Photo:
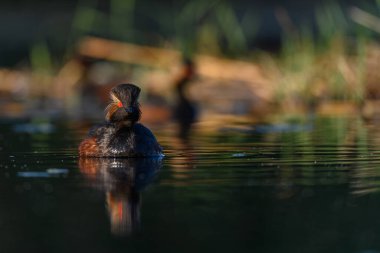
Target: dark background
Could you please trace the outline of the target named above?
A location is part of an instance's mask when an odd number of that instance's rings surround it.
[[[52,52],[58,55],[63,55],[69,44],[74,43],[77,37],[73,33],[73,21],[76,11],[82,6],[89,6],[106,15],[110,12],[111,1],[33,1],[20,0],[16,1],[1,1],[0,6],[0,66],[13,66],[24,63],[29,56],[30,44],[43,40],[47,42]],[[372,8],[374,1],[304,1],[300,0],[278,1],[243,1],[215,1],[214,8],[218,8],[221,3],[228,5],[235,13],[239,20],[248,12],[253,16],[256,27],[254,33],[249,24],[242,28],[246,34],[248,49],[262,49],[277,52],[281,46],[282,29],[275,16],[275,8],[285,8],[294,25],[298,27],[306,25],[310,26],[314,32],[315,22],[314,13],[319,7],[337,3],[345,10],[353,5],[374,11],[375,16],[379,10]],[[157,20],[166,20],[175,24],[178,12],[191,1],[161,1],[145,0],[134,2],[133,17],[133,27],[137,32],[127,38],[127,41],[138,43],[158,46],[175,35],[174,30],[164,26]],[[111,35],[104,32],[92,32],[103,37],[117,37],[115,34]],[[212,7],[209,12],[213,11]]]

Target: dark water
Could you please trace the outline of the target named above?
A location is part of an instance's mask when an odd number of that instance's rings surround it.
[[[368,252],[380,252],[380,137],[375,126],[356,118],[292,118],[275,124],[257,125],[235,125],[206,133],[198,133],[186,143],[173,137],[173,133],[155,129],[158,138],[164,147],[166,156],[162,160],[104,159],[78,159],[76,147],[90,125],[82,123],[7,121],[3,120],[0,126],[0,252]]]

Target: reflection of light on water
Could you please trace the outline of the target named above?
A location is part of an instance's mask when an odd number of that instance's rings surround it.
[[[154,158],[137,158],[119,159],[95,158],[79,158],[79,164],[80,170],[95,187],[105,192],[105,201],[110,221],[111,231],[114,235],[121,236],[128,236],[140,227],[140,199],[141,191],[155,178],[156,174],[161,167],[162,157],[156,157]]]
[[[36,133],[50,133],[54,131],[55,129],[53,125],[49,123],[41,123],[37,124],[31,123],[26,123],[24,124],[18,124],[13,127],[13,131],[17,132],[18,133],[31,133],[29,134]]]
[[[54,177],[67,176],[69,172],[69,170],[64,168],[51,168],[44,171],[21,171],[17,172],[17,176],[19,177],[32,178],[43,178]]]
[[[132,189],[126,190],[125,188],[125,192],[110,192],[112,191],[106,193],[106,200],[107,208],[110,220],[111,232],[116,235],[130,235],[132,232],[140,227],[140,193]]]
[[[209,132],[195,132],[189,143],[157,134],[165,149],[165,168],[161,171],[159,181],[148,191],[143,191],[144,186],[149,185],[154,177],[154,165],[133,162],[126,159],[79,159],[81,175],[78,175],[77,160],[71,152],[57,153],[55,143],[65,148],[63,135],[48,135],[52,139],[41,139],[38,147],[34,138],[19,143],[35,143],[31,146],[21,146],[28,153],[12,152],[4,139],[5,152],[1,152],[1,171],[9,176],[2,179],[3,223],[9,222],[7,234],[13,236],[26,228],[31,230],[42,229],[48,233],[59,231],[65,232],[70,240],[73,233],[88,238],[89,245],[108,243],[114,250],[115,240],[108,233],[119,236],[128,236],[142,230],[138,235],[115,241],[131,245],[142,244],[136,249],[126,247],[125,251],[165,251],[159,245],[172,245],[174,250],[173,241],[187,245],[194,243],[197,248],[206,242],[208,247],[214,247],[221,238],[231,238],[231,250],[242,245],[262,244],[261,238],[266,237],[269,245],[273,234],[290,235],[282,240],[283,244],[294,239],[294,234],[301,238],[296,247],[305,240],[303,247],[307,249],[318,237],[321,245],[326,245],[326,240],[341,245],[347,245],[345,238],[352,238],[356,242],[380,233],[376,222],[379,209],[379,177],[380,136],[377,125],[371,129],[351,120],[337,122],[336,118],[330,121],[316,119],[310,131],[270,131],[262,133],[254,132],[255,124],[242,125],[249,131],[230,130]],[[28,221],[36,213],[52,227],[35,228]],[[47,178],[37,179],[42,175],[52,174],[65,175],[65,167],[70,170],[69,178],[63,180]],[[376,243],[376,237],[366,240],[362,244]],[[33,175],[14,172],[18,171],[41,172]],[[17,142],[17,135],[9,128],[13,135],[9,140]],[[253,251],[239,248],[236,252],[248,252]],[[256,232],[261,240],[251,242],[255,239]],[[303,122],[292,122],[288,124],[299,125]],[[93,238],[106,238],[99,241]],[[152,243],[143,245],[147,241]]]
[[[244,153],[235,153],[231,155],[233,156],[231,157],[238,157],[236,158],[245,157],[248,156]]]
[[[311,131],[313,128],[313,126],[309,124],[304,125],[300,124],[277,124],[275,125],[259,125],[255,126],[255,131],[259,133],[283,133],[281,132],[287,133],[296,132]]]

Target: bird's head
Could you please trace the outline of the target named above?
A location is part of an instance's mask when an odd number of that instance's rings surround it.
[[[135,85],[131,84],[121,84],[112,88],[110,92],[111,102],[106,109],[106,120],[113,123],[122,123],[128,125],[134,124],[136,122],[140,119],[141,113],[139,106],[138,99],[141,89]]]

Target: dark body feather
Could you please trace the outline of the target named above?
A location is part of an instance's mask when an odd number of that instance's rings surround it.
[[[81,155],[96,157],[141,157],[158,156],[162,155],[162,149],[154,136],[150,130],[141,124],[137,123],[130,127],[123,127],[119,128],[116,124],[110,123],[106,123],[102,125],[94,127],[90,130],[88,138],[83,141],[79,147],[80,156]],[[88,139],[95,139],[98,148],[92,152],[86,152],[84,145]]]

